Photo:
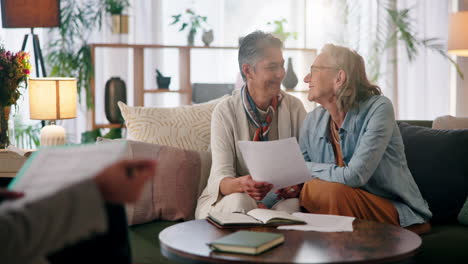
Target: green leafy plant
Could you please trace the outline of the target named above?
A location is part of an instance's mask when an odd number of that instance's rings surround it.
[[[14,125],[15,135],[15,144],[17,148],[24,149],[36,149],[40,144],[40,131],[42,126],[40,122],[32,125],[22,123],[22,118],[18,115],[16,115],[14,120],[15,126]]]
[[[416,33],[414,32],[410,17],[409,18],[410,10],[409,8],[398,10],[389,8],[385,8],[391,19],[391,20],[396,27],[396,29],[390,36],[388,40],[389,43],[394,43],[396,39],[403,41],[405,44],[406,51],[409,61],[413,61],[418,53],[418,48],[420,47],[429,49],[439,54],[446,59],[448,59],[455,67],[459,75],[463,80],[464,76],[458,64],[447,54],[445,45],[443,44],[441,39],[437,38],[430,38],[422,39],[418,38]]]
[[[203,29],[205,24],[206,24],[207,18],[206,16],[202,16],[197,14],[192,10],[190,9],[186,9],[185,12],[179,14],[173,15],[172,16],[173,20],[171,24],[170,25],[182,24],[181,25],[178,31],[183,31],[186,29],[190,30],[189,31],[189,36],[192,35],[192,39],[199,29]]]
[[[120,15],[122,14],[124,9],[128,8],[130,5],[128,0],[104,0],[104,3],[106,12],[112,15]]]
[[[275,20],[272,22],[268,22],[267,25],[274,26],[274,30],[271,33],[277,37],[283,42],[284,42],[290,37],[291,37],[296,40],[297,38],[297,32],[289,32],[285,31],[285,26],[284,26],[287,22],[287,20],[283,18],[279,20]]]
[[[424,49],[428,49],[437,53],[442,56],[454,65],[460,77],[464,77],[458,65],[447,53],[442,40],[437,38],[419,38],[416,30],[413,24],[414,20],[411,19],[411,8],[397,9],[396,4],[396,0],[380,0],[376,2],[377,4],[377,10],[376,33],[375,37],[372,41],[372,49],[366,61],[370,81],[376,83],[382,74],[381,69],[381,63],[382,57],[386,50],[392,48],[396,48],[398,40],[402,42],[409,62],[414,61],[420,51]],[[341,0],[341,6],[343,6],[345,23],[349,25],[354,21],[359,21],[363,9],[359,1]],[[361,26],[351,26],[355,31],[348,33],[356,35],[361,35]],[[352,44],[353,48],[359,49],[359,40]],[[397,61],[392,62],[397,64]]]
[[[87,0],[86,2],[70,0],[61,0],[61,20],[60,27],[51,29],[51,35],[54,36],[49,43],[47,50],[47,56],[48,63],[51,67],[51,76],[64,76],[77,78],[78,93],[81,99],[82,90],[84,89],[86,93],[86,104],[89,109],[93,107],[90,89],[90,81],[93,76],[93,69],[91,59],[91,53],[88,41],[93,30],[101,30],[103,14],[106,10],[108,0]],[[118,1],[114,0],[114,2],[126,2],[124,1]]]
[[[113,139],[122,138],[122,129],[121,127],[119,128],[112,128],[104,135],[102,135],[101,130],[102,129],[97,129],[84,132],[81,135],[81,143],[89,143],[96,142],[98,137],[106,138],[109,139]]]

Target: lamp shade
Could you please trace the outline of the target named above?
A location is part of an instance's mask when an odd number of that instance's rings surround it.
[[[468,56],[468,11],[464,11],[462,12],[458,12],[451,14],[450,21],[449,37],[448,48],[449,53],[460,56]]]
[[[68,119],[76,117],[77,99],[77,82],[75,78],[30,78],[29,81],[30,118],[40,120],[49,120]]]
[[[55,27],[60,25],[60,7],[59,0],[1,0],[2,16],[2,24],[3,28],[23,28],[46,27]]]

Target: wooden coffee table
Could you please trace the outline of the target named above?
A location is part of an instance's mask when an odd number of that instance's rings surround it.
[[[283,233],[286,241],[281,245],[258,256],[212,252],[206,244],[237,230],[219,229],[204,220],[193,220],[171,226],[160,232],[159,237],[162,255],[176,261],[195,263],[199,262],[206,263],[338,263],[344,262],[351,263],[367,262],[379,263],[403,260],[416,254],[421,245],[421,239],[417,234],[402,228],[390,225],[356,219],[353,224],[354,232],[335,232],[327,233],[323,232],[279,230],[271,227],[263,227],[245,228],[245,230]]]

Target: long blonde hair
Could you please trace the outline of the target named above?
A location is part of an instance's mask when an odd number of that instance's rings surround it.
[[[346,80],[338,90],[336,95],[337,105],[340,111],[346,112],[353,107],[357,106],[359,102],[367,99],[373,95],[381,95],[382,93],[380,88],[376,85],[370,83],[366,75],[364,59],[354,50],[341,46],[330,44],[326,44],[322,49],[322,53],[329,57],[336,65],[335,66],[346,73]]]

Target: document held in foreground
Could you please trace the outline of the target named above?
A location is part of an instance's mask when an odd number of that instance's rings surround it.
[[[128,144],[124,142],[115,142],[97,145],[63,146],[42,148],[35,152],[26,162],[8,188],[13,190],[25,192],[26,194],[23,199],[34,200],[41,197],[49,195],[75,183],[93,177],[105,168],[117,161],[128,157],[129,149]]]
[[[279,189],[306,182],[312,179],[307,168],[299,147],[295,138],[290,138],[273,141],[265,141],[261,142],[257,141],[239,141],[239,147],[245,162],[249,170],[250,174],[255,181],[265,181],[274,185],[274,189]]]

